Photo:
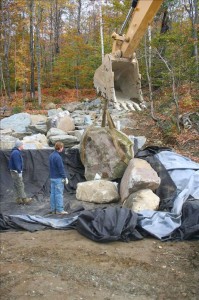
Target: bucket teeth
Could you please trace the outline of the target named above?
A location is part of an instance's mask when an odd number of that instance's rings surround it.
[[[147,107],[144,105],[138,104],[132,101],[128,101],[120,100],[115,103],[114,104],[114,108],[118,109],[116,110],[134,111],[141,111],[145,108]]]

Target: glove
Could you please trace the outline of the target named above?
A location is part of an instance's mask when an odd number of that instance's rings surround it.
[[[20,178],[22,178],[22,172],[20,173],[18,173]]]
[[[68,178],[66,178],[62,180],[63,183],[67,185],[69,181],[68,182]]]

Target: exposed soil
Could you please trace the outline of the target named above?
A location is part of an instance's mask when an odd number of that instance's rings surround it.
[[[100,244],[87,239],[74,230],[46,230],[32,233],[28,232],[5,232],[0,234],[1,242],[1,291],[2,299],[47,299],[88,300],[92,299],[101,300],[116,299],[114,300],[133,299],[143,300],[148,299],[189,299],[193,300],[199,299],[199,241],[173,242],[162,242],[152,238],[146,238],[141,241],[125,243],[121,242],[115,242]],[[169,146],[162,141],[162,134],[154,127],[154,123],[145,115],[133,114],[134,126],[128,130],[130,134],[147,136],[147,145]],[[194,143],[189,143],[183,148],[182,142],[171,145],[177,152],[198,161],[196,154],[198,141],[194,139]]]
[[[77,300],[81,299],[88,300],[94,299],[99,300],[118,299],[116,300],[131,299],[198,299],[199,289],[198,283],[199,273],[199,241],[185,242],[169,242],[165,243],[152,239],[145,239],[141,241],[127,243],[117,242],[102,244],[93,242],[83,237],[76,231],[47,230],[34,233],[24,232],[1,233],[1,291],[2,299],[27,299],[31,298],[38,299],[68,299]]]

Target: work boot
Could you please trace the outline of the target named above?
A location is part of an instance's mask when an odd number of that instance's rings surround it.
[[[17,198],[16,201],[17,204],[23,204],[23,199],[21,198]]]
[[[22,200],[24,205],[27,205],[31,203],[32,199],[33,198],[23,198]]]
[[[69,212],[62,210],[64,211],[58,212],[56,212],[56,214],[61,215],[67,215],[68,213]]]

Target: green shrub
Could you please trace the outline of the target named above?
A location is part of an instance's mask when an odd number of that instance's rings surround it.
[[[14,114],[21,113],[23,111],[23,107],[21,106],[15,106],[14,108],[13,106],[12,113]]]
[[[54,98],[53,101],[55,104],[60,104],[61,103],[61,99],[59,98]]]

